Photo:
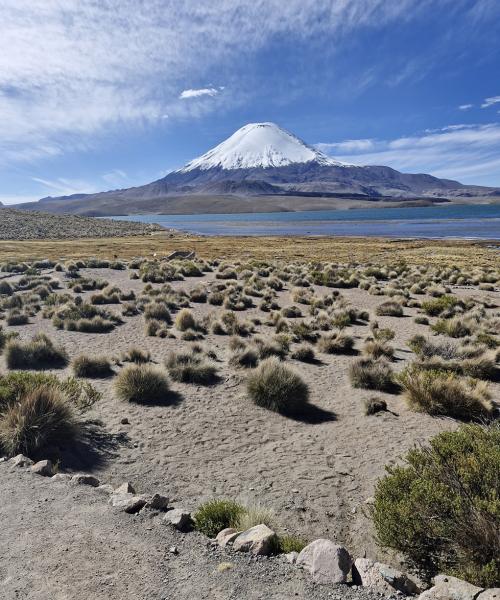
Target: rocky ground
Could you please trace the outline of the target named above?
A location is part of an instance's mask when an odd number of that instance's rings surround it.
[[[0,208],[0,240],[30,240],[84,238],[97,238],[140,235],[166,230],[159,225],[101,219],[72,215],[55,215],[37,211],[28,211],[5,208]]]

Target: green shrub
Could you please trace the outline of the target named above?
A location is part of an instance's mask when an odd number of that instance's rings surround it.
[[[423,301],[421,305],[422,310],[429,316],[438,316],[445,312],[453,309],[457,306],[463,306],[463,303],[459,299],[452,296],[446,295],[431,300]]]
[[[349,369],[349,374],[352,386],[356,388],[371,389],[382,391],[391,391],[394,387],[394,381],[393,372],[388,362],[383,358],[378,359],[366,358],[359,358],[352,362]]]
[[[485,382],[462,378],[453,373],[437,370],[425,370],[416,365],[410,365],[399,374],[398,380],[403,388],[405,396],[409,405],[412,409],[434,415],[444,415],[455,418],[468,420],[489,417],[493,412],[493,406],[490,400],[490,395]]]
[[[116,394],[120,400],[142,404],[150,404],[163,403],[167,402],[170,390],[168,378],[164,372],[158,369],[148,365],[142,365],[131,364],[121,370],[115,380],[114,385]]]
[[[230,500],[211,500],[201,505],[193,516],[196,529],[211,538],[216,537],[219,532],[226,528],[235,527],[241,514],[245,511],[244,507]]]
[[[56,368],[62,368],[66,366],[68,362],[68,357],[66,351],[61,347],[56,347],[50,339],[44,334],[38,334],[29,342],[24,343],[14,339],[9,341],[6,345],[4,354],[8,369],[33,369]]]
[[[217,377],[217,370],[215,365],[208,363],[200,356],[191,352],[170,352],[166,359],[165,364],[170,375],[173,380],[184,383],[192,383],[202,385],[209,385],[215,382]]]
[[[285,414],[292,414],[298,412],[305,407],[308,402],[309,396],[308,386],[299,375],[274,357],[265,360],[254,370],[250,373],[247,379],[247,391],[251,399],[259,406]]]
[[[0,415],[0,447],[11,456],[20,453],[31,455],[47,445],[60,442],[75,437],[78,427],[71,407],[61,390],[54,386],[48,385],[42,385],[16,397],[16,401],[12,401],[2,408]]]
[[[435,324],[431,325],[431,329],[437,334],[446,335],[453,338],[460,338],[470,336],[474,327],[471,327],[470,322],[465,321],[463,317],[454,317],[450,319],[439,319]]]
[[[296,536],[286,535],[279,535],[277,538],[276,553],[281,554],[287,554],[291,552],[295,552],[300,553],[303,548],[308,544],[305,540],[301,538]]]
[[[405,554],[409,565],[428,579],[438,573],[442,572],[462,578],[476,585],[486,587],[498,587],[500,576],[500,429],[498,423],[490,426],[466,425],[453,432],[444,432],[431,439],[429,447],[413,449],[405,456],[405,465],[386,467],[387,474],[376,486],[373,519],[380,544]]]
[[[92,357],[81,355],[73,360],[72,367],[75,376],[86,378],[99,378],[108,377],[113,374],[110,361],[105,357]]]

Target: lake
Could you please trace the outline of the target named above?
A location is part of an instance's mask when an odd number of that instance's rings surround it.
[[[418,207],[412,208],[384,208],[268,213],[175,215],[136,215],[111,217],[115,219],[157,223],[163,226],[195,234],[208,235],[310,235],[365,236],[408,238],[451,238],[500,240],[500,205],[480,205],[474,206],[456,205],[452,206]]]

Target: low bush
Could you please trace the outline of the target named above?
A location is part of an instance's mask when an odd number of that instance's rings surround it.
[[[485,382],[462,378],[453,373],[437,370],[427,370],[420,368],[416,365],[410,365],[399,374],[398,380],[402,387],[408,403],[412,409],[434,415],[442,415],[465,420],[485,418],[492,415],[493,406],[490,400],[490,395]]]
[[[380,342],[375,340],[369,340],[364,343],[363,349],[363,354],[370,357],[375,358],[385,357],[392,360],[394,353],[394,348],[388,344],[384,342]]]
[[[394,387],[394,379],[393,372],[388,362],[383,358],[378,359],[366,358],[359,358],[352,362],[349,369],[349,374],[352,386],[356,388],[370,389],[382,391],[391,391]]]
[[[116,378],[114,383],[115,391],[119,399],[124,401],[142,404],[154,404],[165,403],[168,399],[170,390],[168,378],[164,372],[151,366],[131,364],[122,369]]]
[[[151,361],[151,356],[149,351],[143,350],[134,346],[130,348],[123,354],[122,359],[125,362],[132,362],[138,364],[142,364],[147,363]]]
[[[216,537],[219,532],[226,528],[232,527],[236,526],[241,515],[245,510],[243,506],[232,501],[228,500],[211,500],[201,505],[193,516],[194,523],[196,529],[211,538]]]
[[[410,566],[418,571],[428,580],[439,572],[454,575],[482,587],[498,587],[500,575],[500,427],[497,423],[487,427],[476,425],[466,425],[453,432],[444,432],[431,439],[428,447],[412,449],[406,456],[404,465],[386,467],[387,475],[376,485],[373,518],[379,543],[404,554]]]
[[[180,331],[185,331],[188,329],[196,329],[196,321],[191,311],[187,308],[183,308],[176,316],[175,320],[175,324],[176,328]]]
[[[229,364],[234,367],[253,368],[257,366],[259,359],[258,351],[254,348],[244,346],[244,347],[236,349],[232,354],[229,360]]]
[[[399,317],[403,316],[403,307],[398,302],[392,301],[388,301],[381,304],[377,307],[375,311],[378,316],[388,316]]]
[[[17,397],[15,402],[9,403],[0,413],[0,447],[9,455],[20,453],[30,456],[45,446],[74,438],[78,430],[77,423],[70,405],[61,390],[54,386],[48,385],[42,385]]]
[[[303,362],[315,362],[315,355],[314,348],[309,344],[304,343],[299,345],[290,356],[294,359]]]
[[[309,397],[308,387],[299,374],[292,370],[274,357],[265,360],[254,370],[250,373],[247,379],[247,391],[251,399],[259,406],[285,414],[291,414],[299,412],[307,405]]]
[[[443,295],[438,298],[422,302],[421,307],[424,312],[429,316],[439,316],[443,313],[449,311],[453,309],[457,306],[463,306],[463,303],[459,299],[452,296],[447,295]]]
[[[147,305],[144,311],[144,316],[146,320],[155,320],[160,321],[167,324],[171,324],[172,320],[170,312],[168,308],[164,303],[158,302],[154,302]]]
[[[192,383],[202,385],[209,385],[215,382],[217,378],[217,371],[216,366],[205,361],[201,355],[190,352],[170,352],[166,359],[165,364],[170,375],[173,380],[184,383]]]
[[[275,549],[276,553],[281,554],[287,554],[291,552],[295,552],[300,553],[303,548],[308,544],[305,540],[301,538],[296,536],[286,535],[279,535],[277,538],[276,548]]]
[[[29,318],[27,314],[19,312],[18,310],[13,310],[8,313],[6,320],[7,325],[12,326],[18,326],[25,325],[29,323]]]
[[[73,372],[77,377],[90,378],[102,378],[111,376],[113,373],[110,361],[105,357],[92,357],[81,355],[73,360],[72,367]]]
[[[64,348],[55,346],[53,342],[44,334],[37,334],[30,342],[23,342],[13,339],[8,342],[5,347],[5,361],[9,369],[33,369],[56,368],[62,368],[66,366],[68,362],[68,357]]]

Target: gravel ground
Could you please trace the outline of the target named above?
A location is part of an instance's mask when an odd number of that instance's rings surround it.
[[[166,230],[159,225],[134,222],[116,221],[109,219],[101,219],[72,215],[56,215],[35,211],[23,211],[14,209],[0,208],[0,240],[30,240],[53,239],[88,238],[115,237],[147,234]]]
[[[75,599],[138,600],[243,600],[288,600],[292,598],[312,600],[380,600],[384,595],[374,590],[343,585],[317,585],[306,572],[286,562],[285,557],[255,558],[226,549],[213,548],[208,539],[197,532],[182,534],[162,523],[161,516],[153,513],[133,515],[117,512],[109,506],[107,494],[89,486],[75,486],[63,481],[52,481],[2,462],[0,469],[2,484],[2,501],[0,505],[0,598],[7,600],[71,600]],[[170,546],[176,546],[178,554],[171,554]]]

